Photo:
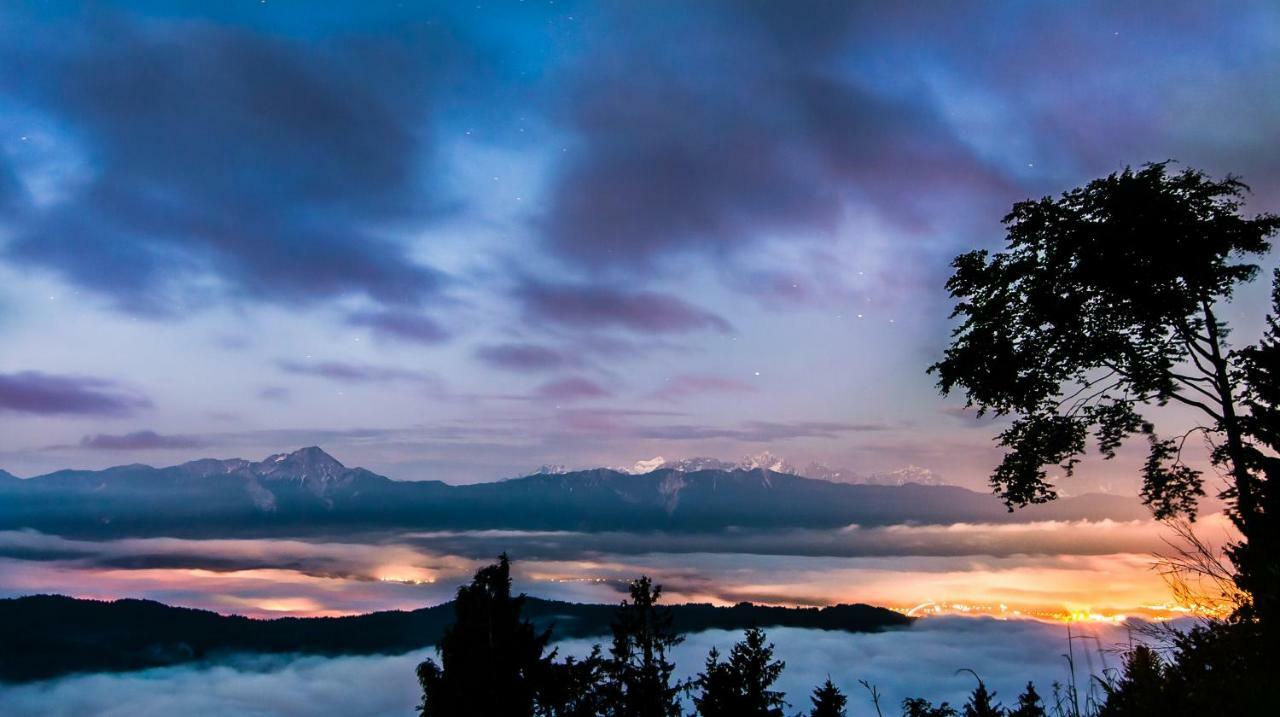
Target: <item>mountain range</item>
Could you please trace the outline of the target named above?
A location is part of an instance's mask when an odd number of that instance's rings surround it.
[[[863,474],[847,468],[836,468],[820,462],[809,462],[803,468],[769,451],[764,451],[746,456],[737,461],[728,461],[711,457],[697,457],[675,460],[669,460],[660,456],[635,462],[632,466],[613,468],[618,472],[640,475],[663,469],[686,473],[691,473],[708,470],[729,471],[740,470],[749,471],[757,469],[832,482],[871,485],[904,485],[910,483],[922,485],[949,485],[929,469],[911,465],[884,473]],[[572,472],[565,464],[549,464],[538,467],[532,474],[560,474]]]
[[[639,475],[610,469],[538,474],[488,483],[455,486],[434,480],[397,481],[361,468],[348,468],[318,447],[310,447],[258,461],[203,459],[161,469],[135,463],[96,471],[64,470],[24,479],[0,473],[0,529],[34,529],[65,534],[112,535],[211,535],[321,531],[334,527],[451,530],[486,529],[607,531],[715,531],[731,528],[833,528],[851,525],[988,523],[1090,519],[1132,520],[1150,516],[1136,498],[1101,494],[1082,495],[1010,513],[994,496],[953,486],[849,484],[798,476],[768,467],[661,467]]]

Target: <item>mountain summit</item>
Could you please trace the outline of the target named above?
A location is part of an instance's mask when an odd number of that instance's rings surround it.
[[[317,446],[309,446],[290,453],[275,454],[249,467],[257,475],[265,477],[277,477],[294,480],[300,483],[330,483],[343,477],[350,471],[343,464]]]

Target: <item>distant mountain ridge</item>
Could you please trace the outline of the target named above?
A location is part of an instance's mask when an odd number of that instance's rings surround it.
[[[810,462],[801,468],[782,457],[767,450],[744,457],[736,462],[702,456],[676,460],[668,460],[661,456],[635,462],[632,466],[612,469],[634,475],[642,475],[663,469],[689,473],[709,470],[726,471],[742,470],[749,471],[757,469],[838,483],[873,485],[904,485],[911,483],[922,485],[950,485],[929,469],[910,465],[885,473],[862,474],[846,468],[837,468],[818,462]],[[572,472],[565,464],[541,465],[533,474],[560,474]]]
[[[860,525],[1026,522],[1030,520],[1139,519],[1150,516],[1135,498],[1100,495],[1079,496],[1011,513],[993,496],[952,486],[848,484],[805,478],[767,468],[679,470],[665,467],[640,475],[605,469],[533,475],[490,483],[451,485],[438,481],[396,481],[360,468],[348,468],[316,446],[258,461],[205,459],[165,468],[129,464],[98,471],[65,470],[27,479],[0,480],[0,529],[30,528],[66,534],[120,535],[133,534],[209,535],[321,531],[338,525],[345,528],[462,530],[487,529],[595,531],[717,531],[725,529],[832,528]]]

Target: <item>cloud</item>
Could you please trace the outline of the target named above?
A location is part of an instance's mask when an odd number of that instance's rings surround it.
[[[432,384],[437,384],[438,380],[434,375],[427,372],[365,364],[349,363],[332,361],[303,362],[288,360],[277,361],[277,366],[286,373],[323,378],[344,383],[368,383],[413,382]]]
[[[597,285],[549,284],[532,282],[525,285],[517,294],[528,320],[578,329],[624,329],[640,333],[685,333],[707,330],[729,333],[733,328],[726,319],[669,294],[650,291],[628,291]]]
[[[613,393],[594,382],[580,377],[573,377],[545,383],[536,390],[536,395],[542,398],[567,401],[609,397]]]
[[[607,19],[630,28],[623,37],[610,35],[571,71],[560,116],[575,138],[571,155],[556,177],[542,228],[550,249],[570,262],[596,269],[617,269],[620,276],[675,256],[721,256],[781,235],[791,241],[820,241],[833,239],[850,208],[866,208],[911,232],[937,223],[935,207],[947,197],[991,199],[1017,193],[1012,184],[956,131],[922,85],[886,80],[893,75],[857,65],[861,53],[874,53],[875,39],[855,32],[868,21],[858,10],[831,3],[781,10],[766,3],[724,2],[664,14],[619,7]]]
[[[485,363],[493,367],[516,372],[555,370],[576,363],[572,358],[561,351],[542,345],[526,343],[506,343],[479,347],[475,352],[475,356]]]
[[[876,633],[849,633],[788,628],[765,628],[768,639],[775,647],[775,657],[786,662],[775,688],[783,692],[790,706],[786,713],[809,708],[809,693],[829,677],[849,696],[850,715],[875,711],[859,679],[877,685],[886,714],[896,714],[902,699],[920,696],[935,702],[947,701],[959,709],[976,683],[970,674],[956,672],[964,667],[976,671],[1004,704],[1014,703],[1028,680],[1035,682],[1042,696],[1049,698],[1053,681],[1066,682],[1068,676],[1062,656],[1067,635],[1064,625],[1022,620],[999,621],[985,618],[935,618],[919,621],[910,628]],[[1105,665],[1118,666],[1116,655],[1101,652],[1130,644],[1125,627],[1078,625],[1077,679],[1086,683],[1088,673],[1099,674]],[[715,630],[690,635],[671,652],[679,679],[696,676],[712,646],[724,654],[742,638],[742,632]],[[594,641],[576,640],[558,643],[564,655],[586,655]]]
[[[752,392],[756,390],[754,386],[741,380],[721,376],[706,374],[690,374],[677,376],[667,380],[662,387],[651,394],[653,398],[665,400],[677,400],[693,396],[705,394],[727,393],[731,394]]]
[[[1127,554],[1152,554],[1168,550],[1166,531],[1155,521],[1029,521],[1020,523],[984,524],[852,526],[839,530],[769,530],[742,528],[724,532],[651,534],[641,539],[631,532],[594,532],[465,531],[428,533],[405,536],[422,547],[481,559],[511,548],[518,541],[521,560],[572,561],[591,554],[612,556],[716,554],[742,556],[744,573],[750,564],[749,556],[796,556],[842,558],[895,557],[956,558],[982,556],[1004,558],[1023,556],[1081,556]],[[1223,541],[1216,532],[1225,523],[1220,514],[1205,517],[1212,527],[1201,531],[1215,545]],[[730,581],[719,587],[730,593],[734,587]]]
[[[10,261],[49,269],[134,311],[166,315],[193,303],[197,286],[215,286],[254,299],[292,304],[359,293],[388,306],[416,305],[438,293],[443,274],[413,259],[385,230],[396,225],[420,225],[437,203],[423,185],[420,162],[432,156],[431,134],[420,125],[434,105],[434,72],[448,66],[457,49],[445,30],[416,25],[378,43],[339,38],[308,44],[298,37],[270,36],[244,26],[153,18],[145,23],[120,15],[89,12],[53,23],[23,22],[33,33],[0,36],[0,89],[66,131],[60,138],[85,164],[84,178],[64,177],[65,200],[28,213],[4,251]]]
[[[638,427],[636,433],[642,437],[669,440],[695,440],[721,438],[766,443],[772,441],[796,438],[836,438],[849,433],[877,432],[889,430],[889,425],[874,423],[851,423],[816,421],[747,421],[736,426],[720,427],[701,425],[675,425]]]
[[[94,377],[48,374],[35,370],[0,375],[0,411],[45,415],[78,415],[108,417],[129,416],[152,406],[149,399],[112,381]]]
[[[207,446],[208,442],[204,439],[195,436],[183,435],[162,435],[150,430],[144,430],[123,434],[96,434],[84,436],[79,445],[84,448],[99,450],[137,450],[198,448]]]
[[[349,325],[367,328],[377,335],[388,338],[424,344],[436,344],[446,342],[452,335],[435,320],[423,315],[403,310],[382,310],[352,313],[346,320]]]
[[[258,717],[376,717],[413,712],[421,694],[413,672],[417,663],[433,653],[426,650],[407,655],[335,658],[279,656],[241,656],[198,667],[168,668],[121,674],[82,675],[27,686],[0,686],[8,717],[70,717],[78,713],[108,716],[161,717],[174,714],[197,715],[254,714]],[[351,690],[352,679],[361,680],[362,689]]]
[[[131,673],[79,675],[31,685],[0,686],[0,699],[11,717],[67,717],[84,714],[137,716],[251,714],[261,717],[377,717],[412,713],[421,697],[414,673],[416,664],[435,653],[430,649],[397,656],[340,657],[238,656],[196,666],[155,669]],[[851,714],[873,709],[857,680],[866,680],[880,688],[885,709],[894,714],[902,698],[918,696],[959,706],[973,687],[973,678],[957,669],[974,669],[1008,706],[1030,679],[1046,697],[1052,682],[1069,679],[1061,656],[1067,638],[1065,626],[1027,621],[1002,621],[968,618],[928,618],[906,629],[866,634],[780,628],[766,630],[777,657],[787,663],[777,684],[795,712],[808,706],[808,693],[829,676],[849,696]],[[1078,626],[1078,681],[1117,663],[1115,657],[1100,650],[1129,643],[1123,627]],[[716,630],[690,635],[671,652],[679,680],[696,675],[713,645],[723,653],[742,637],[741,633]],[[585,655],[598,640],[573,640],[556,643],[562,655]]]

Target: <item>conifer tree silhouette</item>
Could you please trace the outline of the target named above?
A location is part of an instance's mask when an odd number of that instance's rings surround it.
[[[656,585],[645,575],[630,584],[629,598],[620,605],[613,626],[613,639],[606,667],[607,680],[603,687],[604,714],[608,717],[679,717],[681,713],[679,698],[686,686],[673,682],[674,665],[669,658],[668,652],[684,639],[675,634],[671,612],[660,605],[661,586]]]
[[[810,713],[810,717],[846,717],[846,710],[847,698],[839,688],[828,678],[824,683],[813,691],[811,698],[813,707]]]
[[[1102,683],[1107,699],[1098,717],[1134,717],[1146,715],[1182,714],[1167,698],[1165,691],[1167,666],[1162,658],[1150,647],[1139,645],[1126,654],[1122,676],[1113,684]]]
[[[751,628],[745,631],[743,640],[734,645],[727,661],[721,662],[717,651],[713,648],[707,660],[705,667],[695,684],[702,690],[694,699],[700,717],[782,717],[784,702],[782,693],[770,689],[786,665],[781,661],[773,659],[773,644],[767,644],[765,634],[760,628]]]
[[[1017,706],[1008,711],[1008,717],[1046,717],[1046,711],[1042,700],[1032,682],[1028,682],[1023,693],[1019,696]]]
[[[957,713],[946,701],[936,706],[926,699],[920,698],[908,698],[902,702],[903,712],[903,717],[956,717]]]
[[[962,711],[963,717],[1004,717],[1005,712],[1001,705],[994,702],[995,694],[987,689],[986,685],[977,674],[971,670],[963,670],[970,672],[977,680],[977,685],[971,694]]]
[[[537,697],[537,716],[542,717],[597,717],[606,712],[602,687],[606,678],[606,663],[597,644],[588,656],[580,659],[571,656],[563,662],[554,662],[554,653],[540,678]]]
[[[459,717],[481,715],[488,717],[528,717],[533,714],[540,678],[549,668],[550,658],[544,655],[550,632],[537,632],[531,623],[520,616],[524,598],[511,596],[510,562],[504,553],[498,563],[481,569],[470,584],[459,588],[454,605],[456,621],[445,633],[437,648],[440,664],[429,658],[418,666],[417,673],[424,694],[419,714],[423,717]]]

